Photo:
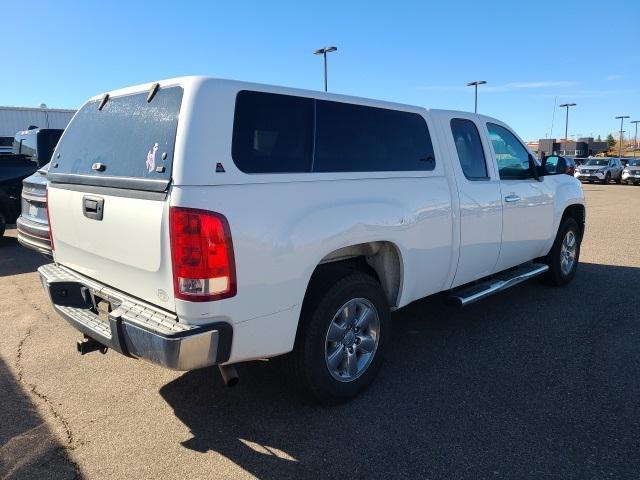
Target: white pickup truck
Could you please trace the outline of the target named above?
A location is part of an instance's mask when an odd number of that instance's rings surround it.
[[[128,356],[146,359],[172,369],[189,370],[218,364],[227,384],[238,380],[233,363],[280,356],[295,383],[324,403],[352,398],[374,379],[389,345],[390,311],[441,291],[462,306],[542,273],[555,286],[569,282],[575,274],[585,222],[584,196],[579,181],[565,174],[564,159],[551,156],[539,162],[510,128],[499,120],[471,113],[437,110],[319,92],[200,77],[185,77],[113,91],[90,99],[74,117],[55,150],[48,176],[48,206],[55,262],[39,268],[41,279],[57,311],[85,336],[78,344],[80,353],[110,348]]]

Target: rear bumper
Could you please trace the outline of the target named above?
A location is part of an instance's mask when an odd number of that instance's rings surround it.
[[[49,225],[31,221],[21,216],[16,220],[17,234],[18,232],[17,238],[20,244],[26,247],[37,251],[49,257],[52,257],[52,251],[49,236]]]
[[[144,359],[173,370],[191,370],[225,362],[229,360],[233,331],[231,325],[225,322],[217,322],[198,326],[179,323],[175,315],[118,291],[56,264],[47,264],[38,269],[43,287],[47,292],[56,311],[76,329],[100,343],[127,356]],[[100,314],[97,305],[102,301],[110,302],[110,311]]]

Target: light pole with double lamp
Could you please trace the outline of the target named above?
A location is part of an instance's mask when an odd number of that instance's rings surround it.
[[[622,153],[623,133],[623,123],[625,118],[631,118],[627,115],[621,115],[623,116],[618,116],[614,118],[616,119],[620,119],[621,121],[620,133],[619,142],[619,158],[622,158]]]
[[[568,140],[568,120],[569,108],[578,105],[575,103],[566,103],[559,106],[562,108],[566,108],[566,112],[565,131],[565,140]]]
[[[323,55],[324,65],[324,89],[326,93],[328,91],[327,70],[327,53],[338,51],[336,46],[330,46],[319,49],[314,52],[315,55]]]
[[[474,113],[477,113],[477,106],[478,90],[478,86],[481,85],[486,84],[487,82],[483,80],[479,80],[479,81],[468,82],[466,86],[474,86],[475,88],[475,94],[474,109]]]
[[[636,151],[638,148],[638,123],[640,123],[640,120],[634,120],[636,121],[632,121],[629,123],[635,124],[635,130],[634,145],[634,149],[633,151],[634,155],[633,154],[634,158],[636,155]]]

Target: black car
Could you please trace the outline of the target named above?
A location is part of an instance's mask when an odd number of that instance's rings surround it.
[[[6,224],[15,223],[21,211],[21,203],[22,181],[49,163],[54,149],[63,131],[62,129],[39,129],[34,127],[28,130],[17,133],[13,142],[12,153],[0,155],[0,237],[5,233]]]

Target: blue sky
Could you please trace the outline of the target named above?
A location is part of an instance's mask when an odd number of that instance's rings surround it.
[[[318,47],[335,44],[339,48],[329,59],[329,89],[335,92],[439,108],[473,110],[473,91],[464,84],[477,78],[488,81],[479,94],[479,111],[506,121],[528,140],[550,135],[554,103],[573,102],[579,104],[570,113],[569,135],[605,135],[620,128],[613,117],[624,113],[640,120],[640,1],[615,1],[385,1],[325,1],[321,2],[267,1],[70,1],[13,1],[4,4],[0,43],[3,48],[4,67],[0,80],[0,105],[36,106],[43,102],[52,107],[76,108],[89,96],[123,86],[181,75],[200,74],[313,89],[322,89],[322,63],[312,52]],[[556,138],[564,135],[564,111],[556,110],[553,133]]]

